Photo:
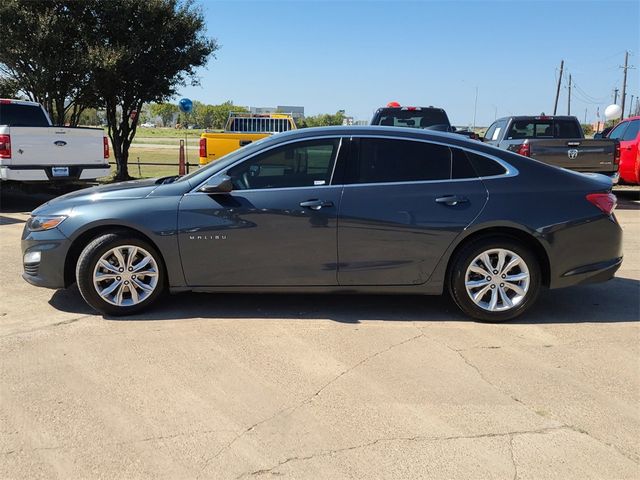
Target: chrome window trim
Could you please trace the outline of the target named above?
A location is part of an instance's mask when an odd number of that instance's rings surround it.
[[[327,186],[333,186],[333,178],[338,159],[341,152],[343,138],[347,137],[344,135],[325,135],[323,136],[316,136],[300,139],[300,138],[279,143],[268,148],[251,154],[240,159],[227,167],[222,171],[212,175],[192,189],[186,194],[198,194],[211,195],[203,192],[198,192],[198,190],[212,178],[218,175],[225,174],[229,170],[242,163],[271,150],[294,143],[299,143],[308,141],[329,139],[330,140],[338,139],[339,141],[338,148],[336,152],[333,168],[330,179],[329,184],[323,185],[299,187],[281,187],[269,189],[250,189],[236,190],[244,192],[253,191],[272,191],[285,189],[316,188]]]
[[[436,140],[405,137],[390,135],[364,134],[345,134],[341,135],[326,135],[295,139],[275,145],[245,157],[230,165],[226,169],[211,176],[190,191],[186,195],[191,194],[210,195],[203,192],[196,191],[216,175],[224,174],[235,166],[252,158],[279,147],[301,142],[326,139],[340,139],[329,184],[321,186],[289,187],[282,187],[270,189],[251,189],[237,190],[242,192],[261,191],[275,191],[294,188],[299,189],[304,189],[334,186],[333,180],[337,163],[343,144],[343,139],[348,138],[352,140],[356,138],[379,138],[395,140],[413,141],[438,145],[450,148],[457,148],[461,150],[485,157],[500,164],[507,171],[503,174],[488,176],[480,176],[472,178],[429,180],[401,182],[384,182],[349,184],[339,184],[345,187],[364,186],[388,185],[424,184],[435,183],[476,181],[480,180],[513,177],[519,174],[517,168],[496,156],[475,150],[469,147],[457,145],[453,145]]]
[[[421,139],[385,135],[363,134],[351,135],[351,138],[381,138],[399,140],[406,140],[434,144],[451,148],[455,148],[481,156],[483,156],[500,164],[507,171],[503,174],[488,176],[480,176],[473,178],[447,179],[433,180],[428,180],[401,182],[381,182],[362,184],[345,184],[345,186],[360,185],[379,185],[419,183],[431,183],[454,182],[500,178],[512,177],[518,175],[519,171],[515,167],[498,157],[478,151],[468,147],[448,144],[437,140]]]

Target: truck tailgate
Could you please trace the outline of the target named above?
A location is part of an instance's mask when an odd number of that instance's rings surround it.
[[[102,129],[90,128],[44,127],[11,127],[10,131],[12,147],[11,165],[79,165],[102,164],[106,163],[104,158],[103,141],[104,133]]]
[[[533,139],[529,141],[531,157],[545,163],[577,171],[584,172],[615,173],[618,168],[614,161],[616,146],[616,141],[609,139]]]

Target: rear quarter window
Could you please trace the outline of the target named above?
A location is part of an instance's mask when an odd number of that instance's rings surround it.
[[[507,170],[499,163],[485,156],[466,151],[466,155],[477,176],[482,177],[488,177],[506,174]]]

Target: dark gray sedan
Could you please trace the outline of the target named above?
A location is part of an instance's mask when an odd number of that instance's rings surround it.
[[[22,243],[25,280],[35,285],[61,289],[76,282],[83,297],[93,308],[110,315],[128,315],[150,306],[164,291],[378,293],[442,294],[446,289],[465,314],[486,321],[503,321],[520,315],[534,303],[541,287],[555,288],[610,279],[622,263],[622,232],[613,213],[616,203],[609,178],[567,171],[451,134],[380,126],[308,129],[280,134],[249,145],[187,176],[129,182],[87,189],[57,198],[35,210],[24,228]]]

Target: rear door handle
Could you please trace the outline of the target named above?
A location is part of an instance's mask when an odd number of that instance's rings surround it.
[[[311,199],[313,200],[304,201],[300,203],[300,207],[308,208],[312,210],[319,210],[324,207],[331,207],[334,205],[332,201],[325,201],[317,199]]]
[[[466,197],[464,197],[456,195],[446,195],[448,196],[439,197],[435,199],[435,203],[445,204],[450,206],[454,206],[459,204],[461,203],[465,203],[469,201]]]

